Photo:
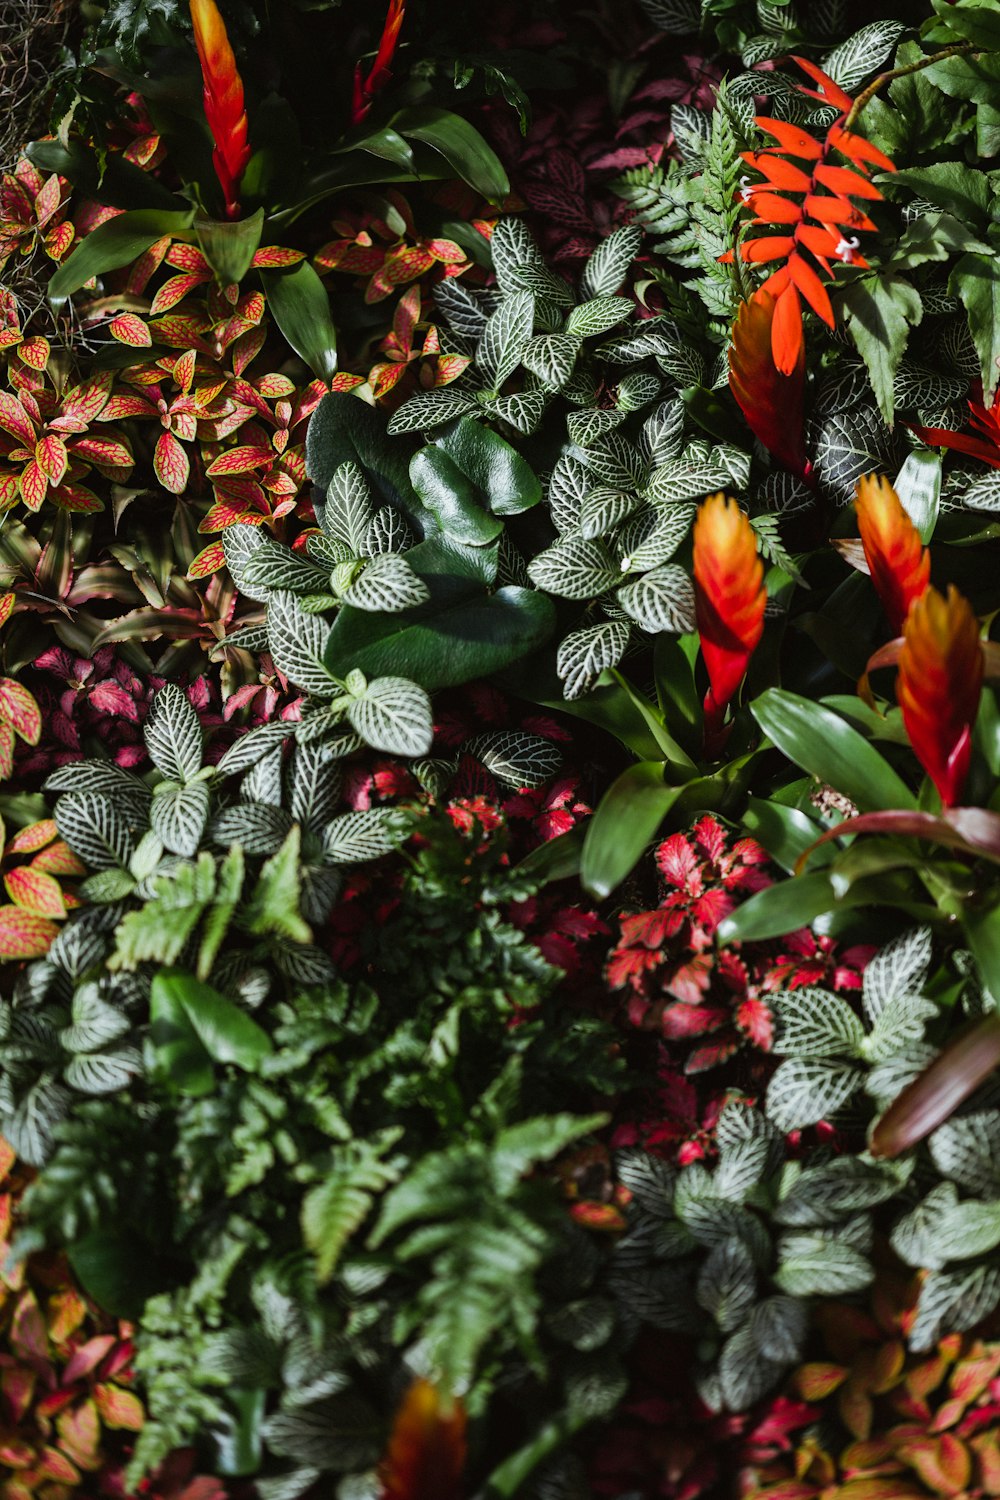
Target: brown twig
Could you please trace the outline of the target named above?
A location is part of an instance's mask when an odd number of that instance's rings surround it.
[[[843,127],[847,132],[852,129],[865,106],[879,91],[884,85],[899,78],[921,71],[934,64],[954,56],[974,53],[981,54],[973,43],[965,42],[947,47],[932,55],[923,58],[911,64],[883,72],[855,98],[854,102],[844,121]]]

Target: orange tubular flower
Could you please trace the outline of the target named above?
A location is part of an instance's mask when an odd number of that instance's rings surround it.
[[[243,87],[223,19],[214,0],[189,0],[195,39],[204,82],[204,110],[214,142],[213,163],[224,195],[226,218],[237,219],[240,213],[238,194],[239,182],[251,156]]]
[[[923,768],[931,778],[945,807],[955,806],[961,796],[970,763],[973,727],[978,711],[984,669],[978,622],[967,600],[952,585],[946,598],[931,586],[911,606],[903,628],[904,643],[900,654],[897,696],[909,740]]]
[[[390,65],[395,53],[404,16],[406,0],[390,0],[381,38],[373,64],[367,78],[363,78],[361,62],[355,67],[351,117],[351,125],[359,124],[368,113],[375,96],[391,79]]]
[[[426,1379],[418,1379],[410,1386],[396,1415],[386,1456],[380,1468],[381,1500],[461,1500],[461,1478],[466,1452],[464,1408],[456,1399],[446,1411],[440,1392]]]
[[[923,595],[929,584],[930,555],[887,477],[871,474],[860,478],[857,487],[855,504],[861,538],[871,577],[894,634],[899,635],[912,603]]]
[[[799,356],[791,374],[782,374],[775,364],[772,352],[772,327],[776,310],[775,298],[763,288],[741,305],[733,330],[729,353],[730,387],[752,432],[779,463],[795,475],[805,478],[808,473],[804,434],[805,353],[800,343]]]
[[[766,595],[763,583],[763,564],[759,558],[753,529],[736,502],[719,493],[706,499],[701,506],[693,530],[693,561],[697,626],[711,686],[704,701],[706,757],[715,758],[724,743],[723,721],[725,710],[743,680],[751,656],[762,635]]]

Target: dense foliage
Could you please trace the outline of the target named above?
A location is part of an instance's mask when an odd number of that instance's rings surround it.
[[[19,148],[0,187],[0,1245],[0,1500],[148,1494],[168,1500],[699,1500],[873,1500],[1000,1495],[1000,717],[997,700],[1000,329],[996,235],[1000,10],[994,0],[928,0],[900,14],[846,0],[652,0],[474,6],[346,0],[117,0],[80,7],[49,66],[51,131]]]

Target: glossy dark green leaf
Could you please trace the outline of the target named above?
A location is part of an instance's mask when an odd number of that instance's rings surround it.
[[[464,119],[450,111],[428,105],[415,107],[397,113],[389,123],[402,136],[422,142],[443,156],[455,173],[491,202],[498,203],[510,192],[509,179],[500,160],[479,133]]]
[[[264,210],[260,209],[248,218],[232,221],[218,221],[200,218],[195,220],[193,227],[199,245],[220,284],[226,286],[239,283],[247,273],[260,242],[264,223]]]
[[[789,874],[793,872],[798,859],[814,846],[823,830],[801,810],[774,802],[750,797],[742,823],[748,833],[760,842],[774,861]]]
[[[261,272],[261,278],[270,312],[288,343],[320,378],[329,383],[337,371],[337,339],[326,288],[313,266],[306,260],[287,270]]]
[[[444,451],[458,468],[486,497],[490,510],[497,515],[517,514],[539,503],[542,496],[541,483],[530,466],[515,449],[495,432],[467,416],[460,418],[435,438],[435,445]]]
[[[183,1093],[201,1095],[214,1087],[213,1063],[228,1063],[248,1071],[255,1071],[272,1049],[269,1036],[246,1012],[208,985],[179,969],[166,969],[155,975],[150,992],[150,1038],[160,1073]]]
[[[102,204],[126,210],[147,208],[179,211],[179,199],[153,175],[132,163],[120,152],[105,153],[101,160],[93,149],[76,138],[65,145],[57,139],[33,141],[26,148],[25,153],[34,166],[46,174],[56,173],[71,182],[80,192],[99,197]]]
[[[194,220],[194,210],[179,212],[157,209],[139,209],[125,212],[101,225],[80,242],[65,262],[56,270],[49,283],[49,300],[55,308],[63,303],[93,277],[99,277],[109,271],[131,263],[163,235],[185,236]]]
[[[341,678],[356,667],[368,676],[395,675],[411,678],[430,692],[449,686],[456,686],[507,667],[544,644],[556,626],[555,609],[549,597],[530,589],[508,586],[488,595],[463,599],[442,608],[428,610],[428,606],[384,616],[367,615],[362,623],[342,608],[331,633],[326,656],[327,667]]]
[[[113,1316],[135,1320],[140,1317],[146,1300],[169,1285],[174,1268],[160,1263],[148,1242],[130,1229],[108,1223],[73,1243],[67,1253],[77,1280],[96,1305]]]
[[[626,769],[608,789],[587,826],[581,869],[581,879],[585,889],[598,900],[607,897],[632,871],[683,788],[666,786],[663,761],[643,761]]]
[[[527,878],[541,886],[552,882],[576,877],[580,871],[586,825],[581,823],[566,832],[539,845],[517,864],[515,869],[518,876]]]
[[[871,744],[836,714],[814,702],[783,689],[769,689],[751,705],[751,711],[765,734],[793,763],[846,796],[863,811],[916,808],[916,799],[893,769]]]
[[[385,417],[355,396],[334,391],[323,398],[309,422],[306,444],[307,474],[324,495],[335,472],[345,462],[357,462],[384,502],[394,506],[422,529],[421,518],[426,523],[430,518],[412,489],[408,471],[411,450],[403,440],[387,438]]]
[[[433,444],[416,453],[410,463],[410,479],[417,494],[427,509],[433,514],[446,537],[466,545],[481,546],[494,540],[503,530],[503,523],[485,509],[479,497],[479,491],[447,453]]]
[[[722,921],[718,929],[718,938],[723,943],[751,940],[762,940],[783,936],[811,923],[837,904],[828,873],[817,872],[776,883],[758,892]]]

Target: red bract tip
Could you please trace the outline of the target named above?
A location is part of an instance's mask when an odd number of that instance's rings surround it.
[[[931,586],[911,606],[903,628],[904,643],[900,653],[897,696],[909,740],[920,762],[937,789],[945,808],[955,806],[959,802],[971,759],[973,728],[978,712],[984,668],[978,622],[967,600],[951,585],[946,598]]]
[[[390,0],[385,22],[373,65],[366,78],[362,74],[361,63],[357,64],[354,77],[351,116],[351,124],[359,124],[368,112],[376,94],[387,85],[392,76],[390,66],[396,50],[405,12],[405,0]]]
[[[780,464],[800,477],[805,477],[807,466],[804,437],[804,402],[805,358],[802,346],[791,374],[783,374],[778,368],[772,355],[772,326],[775,314],[775,300],[767,290],[759,290],[750,301],[742,303],[732,331],[732,341],[729,353],[730,387],[752,431]]]
[[[380,1468],[381,1500],[461,1500],[461,1478],[466,1452],[464,1407],[457,1399],[446,1403],[440,1391],[426,1379],[416,1379],[409,1388],[396,1414],[386,1456]]]
[[[239,183],[251,156],[243,86],[221,14],[214,0],[189,0],[196,45],[204,82],[204,109],[214,143],[213,162],[224,195],[226,218],[237,219],[240,213],[238,194]]]
[[[929,583],[930,559],[917,531],[887,477],[870,474],[858,481],[855,504],[861,538],[871,578],[887,616],[894,635],[899,634],[912,603],[923,595]]]
[[[706,499],[699,510],[693,530],[693,568],[695,585],[697,626],[711,688],[705,698],[705,750],[711,756],[722,748],[724,710],[740,687],[752,653],[761,638],[766,597],[763,582],[763,564],[759,558],[753,529],[736,502],[720,493]]]

